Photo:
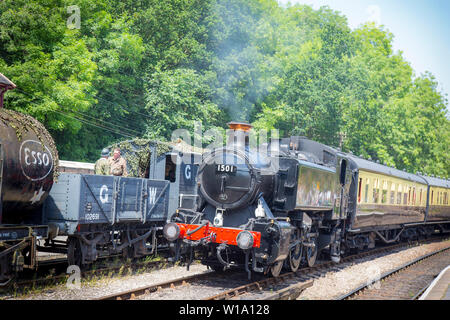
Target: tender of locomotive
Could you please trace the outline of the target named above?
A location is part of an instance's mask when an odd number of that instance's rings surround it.
[[[390,243],[395,241],[449,231],[450,213],[448,202],[449,181],[410,174],[350,155],[302,137],[275,139],[257,150],[249,146],[249,135],[250,125],[241,123],[229,123],[231,130],[226,147],[216,149],[205,155],[197,177],[201,199],[200,204],[194,211],[180,208],[170,223],[165,226],[164,234],[168,240],[175,242],[178,249],[175,259],[179,257],[182,243],[190,247],[191,259],[198,250],[202,262],[216,270],[222,270],[232,266],[241,266],[251,275],[251,271],[267,273],[278,276],[283,266],[293,271],[297,270],[303,260],[310,266],[314,265],[319,252],[337,262],[346,250],[358,250],[375,246],[376,242]],[[431,192],[438,202],[429,202],[428,196]]]

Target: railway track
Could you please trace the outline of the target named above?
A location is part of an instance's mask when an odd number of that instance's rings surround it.
[[[70,275],[66,273],[68,266],[67,256],[56,255],[54,256],[41,256],[37,263],[38,267],[35,271],[27,269],[21,273],[21,277],[12,281],[6,286],[0,288],[0,293],[7,293],[9,292],[22,293],[29,289],[36,288],[43,288],[67,281]],[[108,255],[99,257],[97,261],[93,265],[89,265],[87,270],[81,271],[81,279],[88,279],[98,276],[119,274],[123,275],[132,273],[140,269],[144,271],[148,271],[156,269],[160,269],[170,264],[166,258],[161,261],[144,262],[140,261],[132,263],[121,263],[117,265],[110,259],[121,258],[120,254]],[[165,247],[158,249],[158,253],[166,253],[169,249]]]
[[[450,246],[423,256],[383,274],[339,297],[338,300],[417,300],[433,280],[438,273],[450,263]]]
[[[257,281],[249,282],[246,274],[241,271],[220,273],[212,271],[155,284],[151,284],[135,289],[125,291],[98,298],[98,300],[123,300],[146,299],[165,299],[163,291],[167,290],[169,299],[189,298],[189,293],[176,295],[175,290],[195,291],[192,299],[213,300],[231,300],[240,299],[263,300],[267,299],[271,300],[296,299],[303,290],[313,285],[315,279],[330,271],[335,271],[339,268],[340,264],[336,264],[330,261],[326,261],[312,267],[303,268],[295,272],[285,273],[276,278],[258,277]],[[375,249],[342,258],[341,264],[369,256],[376,255],[411,246],[412,245],[403,243]],[[213,292],[220,291],[203,297],[194,294],[196,293]],[[418,241],[416,244],[429,243],[430,239],[425,241]]]
[[[145,272],[152,270],[158,270],[170,265],[167,260],[163,259],[164,260],[151,261],[147,262],[131,263],[110,266],[92,269],[81,272],[81,279],[91,279],[97,277],[118,275],[122,276],[134,273],[138,271]],[[66,283],[70,275],[65,273],[60,273],[62,274],[46,276],[40,278],[34,279],[18,280],[7,288],[2,288],[5,293],[13,291],[17,294],[23,293],[30,289],[43,288],[61,283]],[[48,266],[56,267],[55,264],[48,263]],[[61,261],[57,263],[61,265],[64,265]],[[67,261],[65,265],[67,266]]]

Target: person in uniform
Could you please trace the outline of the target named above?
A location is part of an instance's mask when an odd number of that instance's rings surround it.
[[[127,169],[127,165],[126,161],[122,156],[121,158],[120,148],[115,148],[114,151],[113,156],[109,158],[110,170],[111,174],[115,176],[122,176],[126,177],[128,176]]]
[[[110,175],[110,164],[108,158],[110,153],[110,149],[104,148],[101,153],[101,158],[96,161],[94,169],[96,175]]]

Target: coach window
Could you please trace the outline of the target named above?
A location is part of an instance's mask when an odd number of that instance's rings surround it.
[[[398,185],[397,200],[397,205],[401,205],[402,197],[402,185],[400,184]]]
[[[396,184],[394,183],[391,184],[390,195],[390,204],[395,204],[395,196]]]
[[[374,178],[373,191],[373,203],[377,204],[379,199],[379,180],[377,177],[375,180]]]
[[[422,189],[421,187],[419,194],[419,205],[422,206],[423,205],[422,200]]]
[[[170,155],[166,155],[165,177],[165,180],[169,180],[172,183],[176,181],[176,165],[177,157],[178,156],[169,154]]]
[[[433,189],[431,195],[431,199],[430,203],[433,204],[434,204],[434,190]]]
[[[346,183],[346,176],[347,162],[346,160],[342,160],[341,163],[340,181],[340,184],[343,185]]]
[[[386,180],[383,180],[382,183],[382,197],[381,202],[384,204],[388,203],[387,202],[387,200],[388,184]]]
[[[370,180],[368,177],[366,180],[365,190],[364,201],[366,203],[368,203],[369,194],[369,190]]]

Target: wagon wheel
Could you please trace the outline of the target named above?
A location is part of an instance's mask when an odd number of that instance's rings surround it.
[[[278,277],[280,275],[283,265],[284,261],[278,261],[270,267],[270,271],[273,277]]]
[[[122,251],[122,255],[123,259],[128,260],[133,260],[135,258],[134,251],[134,245],[133,245],[125,247]]]
[[[7,254],[7,255],[0,258],[0,286],[5,286],[12,280],[13,276],[11,273],[11,269],[10,260],[12,255],[11,254]]]
[[[306,259],[309,267],[311,267],[315,264],[318,252],[317,245],[317,240],[315,239],[313,240],[314,246],[315,247],[307,247],[306,250]]]
[[[290,269],[292,272],[296,272],[298,269],[300,265],[302,256],[302,245],[299,243],[290,250],[289,255],[289,265]]]
[[[68,261],[69,265],[76,265],[80,267],[80,269],[83,265],[83,256],[80,239],[76,237],[71,237],[69,238],[68,247]]]

